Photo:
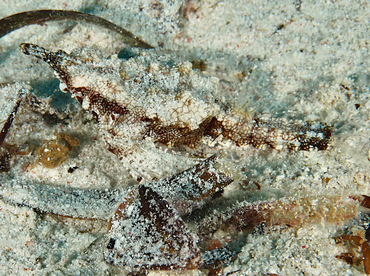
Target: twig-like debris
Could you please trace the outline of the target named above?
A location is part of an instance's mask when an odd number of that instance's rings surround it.
[[[3,149],[4,145],[4,142],[12,124],[14,120],[20,105],[23,99],[24,94],[23,90],[21,90],[18,96],[18,98],[14,106],[12,111],[8,116],[7,120],[6,120],[2,129],[1,128],[0,137],[0,172],[9,171],[10,167],[9,163],[10,159],[10,155],[8,151]]]
[[[17,112],[22,100],[22,98],[19,98],[16,103],[12,111],[8,117],[1,131],[0,136],[0,148],[2,147],[8,132],[15,118]]]
[[[86,22],[95,24],[104,28],[117,32],[122,35],[125,39],[125,43],[126,43],[133,47],[137,47],[146,49],[153,48],[152,46],[138,38],[130,32],[123,28],[111,22],[100,17],[94,15],[76,11],[60,10],[33,10],[12,15],[4,18],[0,20],[0,38],[13,31],[29,25],[35,24],[39,24],[51,21],[67,20],[78,21]]]

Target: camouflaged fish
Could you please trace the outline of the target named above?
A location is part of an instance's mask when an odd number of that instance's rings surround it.
[[[188,166],[184,160],[188,158],[187,153],[196,153],[201,146],[207,146],[215,152],[231,143],[237,147],[252,146],[256,148],[269,147],[279,149],[285,147],[291,150],[327,149],[331,135],[330,127],[320,124],[285,124],[277,120],[265,120],[252,118],[222,105],[215,95],[219,88],[218,79],[204,77],[193,70],[191,62],[175,62],[165,55],[158,55],[152,50],[144,50],[127,60],[122,60],[114,56],[108,59],[100,57],[98,53],[87,49],[77,49],[69,55],[63,51],[52,52],[36,45],[23,44],[19,47],[23,53],[42,59],[50,65],[61,82],[61,90],[69,93],[80,102],[83,108],[93,114],[98,122],[103,136],[109,150],[119,156],[125,166],[131,170],[133,177],[142,177],[151,180],[165,175],[169,177],[125,190],[96,190],[50,186],[32,181],[18,180],[7,174],[2,174],[1,198],[13,203],[32,207],[45,212],[81,218],[94,218],[109,221],[104,250],[105,260],[114,265],[142,269],[193,269],[207,264],[206,256],[200,251],[197,235],[188,229],[181,218],[184,208],[177,208],[172,199],[198,202],[222,189],[233,180],[216,165],[216,156],[205,159],[195,166],[185,171]],[[16,22],[9,21],[0,36],[24,25],[47,21],[51,18],[82,17],[81,13],[62,11],[37,11],[26,14],[29,20]],[[132,36],[134,46],[141,45],[145,48],[151,47]],[[9,128],[18,107],[19,101],[8,119]],[[178,167],[182,173],[175,175],[172,167]],[[83,16],[93,22],[96,18]],[[5,140],[6,132],[0,140]]]
[[[167,167],[169,175],[174,172],[169,167],[183,168],[181,154],[175,154],[184,149],[196,151],[201,144],[217,150],[227,143],[242,147],[251,145],[256,148],[269,147],[279,149],[285,147],[291,150],[327,149],[331,134],[330,127],[318,123],[312,124],[285,124],[280,121],[251,118],[239,112],[224,107],[214,95],[219,88],[219,82],[217,78],[204,77],[193,70],[190,62],[175,62],[166,55],[158,55],[152,50],[143,50],[133,57],[126,60],[118,59],[116,55],[108,59],[101,58],[96,52],[86,49],[78,49],[69,54],[61,50],[53,52],[36,45],[25,43],[20,45],[20,50],[25,54],[34,56],[48,63],[61,82],[60,87],[62,91],[69,93],[80,102],[83,108],[93,114],[99,123],[102,133],[110,151],[118,155],[125,166],[131,170],[133,176],[149,179],[163,177]]]
[[[198,207],[202,205],[202,201],[231,183],[233,179],[218,166],[219,155],[214,155],[209,158],[190,168],[176,175],[164,179],[152,181],[146,184],[124,189],[89,189],[61,187],[40,183],[35,180],[15,179],[10,175],[6,174],[1,175],[0,194],[2,200],[22,206],[28,206],[44,212],[81,219],[96,219],[106,222],[107,226],[106,242],[102,250],[106,261],[113,265],[121,267],[127,266],[133,269],[193,269],[203,266],[207,263],[219,260],[221,256],[213,256],[208,253],[204,255],[198,244],[199,238],[196,233],[188,229],[181,216],[189,212],[193,208],[184,208],[184,205]]]

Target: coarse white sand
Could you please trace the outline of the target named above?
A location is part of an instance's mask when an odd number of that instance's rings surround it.
[[[333,126],[333,142],[328,150],[292,153],[274,151],[261,154],[254,150],[245,149],[237,166],[244,166],[247,177],[261,185],[261,190],[253,192],[249,186],[243,190],[236,184],[225,191],[224,199],[233,198],[234,187],[242,199],[253,202],[280,200],[288,206],[295,201],[300,202],[297,213],[302,224],[291,218],[292,227],[277,226],[266,229],[264,234],[249,235],[237,259],[222,270],[221,275],[363,275],[362,266],[352,267],[335,256],[348,251],[346,246],[336,244],[333,238],[342,232],[344,215],[336,210],[342,206],[337,202],[351,202],[350,197],[370,195],[368,170],[370,165],[369,90],[370,3],[366,1],[258,1],[176,1],[114,1],[63,1],[0,1],[0,18],[25,10],[45,9],[67,9],[90,12],[125,28],[160,50],[174,52],[182,59],[205,61],[208,69],[204,74],[219,77],[222,81],[236,81],[239,73],[245,70],[248,74],[242,81],[221,84],[220,96],[235,109],[251,114],[327,123]],[[60,218],[47,214],[40,214],[27,207],[21,207],[0,200],[0,275],[125,275],[131,271],[110,266],[103,260],[102,249],[106,227],[104,222]],[[73,25],[69,22],[48,22],[44,24],[25,27],[0,39],[0,83],[27,83],[40,93],[58,88],[58,82],[47,65],[18,51],[18,45],[23,42],[35,43],[52,50],[62,49],[67,52],[87,45],[100,50],[106,58],[124,48],[119,35],[86,23]],[[72,116],[64,130],[84,140],[78,152],[56,169],[49,170],[37,165],[33,170],[36,178],[42,176],[47,184],[89,188],[121,188],[127,186],[128,172],[121,168],[118,158],[106,150],[94,123],[84,124],[83,128],[78,122],[93,120],[91,116],[81,111],[78,105],[67,97],[65,105],[53,107],[59,116],[68,111]],[[61,128],[60,123],[48,124],[41,115],[24,109],[20,114],[19,123],[15,122],[6,142],[20,144],[54,138],[53,133]],[[0,122],[4,122],[11,107],[8,103],[14,101],[13,89],[2,89]],[[34,161],[34,156],[16,157],[17,178],[28,163]],[[151,270],[150,275],[184,274],[184,271],[161,272]],[[364,233],[359,223],[350,226],[353,233]],[[203,270],[185,271],[189,275],[205,275]],[[83,168],[71,174],[65,172],[74,165]],[[28,173],[25,179],[33,177]]]

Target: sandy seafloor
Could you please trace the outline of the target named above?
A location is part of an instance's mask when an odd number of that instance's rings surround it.
[[[220,275],[362,275],[361,265],[353,267],[335,257],[349,250],[346,246],[336,244],[333,238],[343,232],[344,219],[357,213],[345,213],[342,205],[354,203],[351,197],[370,195],[368,170],[370,166],[368,158],[370,149],[369,102],[369,83],[370,3],[366,1],[237,1],[149,1],[79,1],[4,1],[0,1],[0,18],[26,10],[45,9],[68,9],[93,13],[126,28],[153,46],[178,53],[182,58],[207,61],[208,66],[207,75],[220,77],[221,81],[237,81],[225,85],[234,89],[222,91],[225,100],[236,109],[254,115],[267,114],[273,117],[323,122],[333,126],[333,140],[329,150],[291,153],[274,151],[261,153],[247,148],[238,151],[241,157],[237,166],[245,166],[245,175],[262,186],[258,192],[250,185],[244,189],[237,183],[232,186],[246,201],[256,202],[280,199],[287,206],[294,201],[300,204],[294,215],[287,213],[291,227],[277,226],[265,229],[264,233],[249,235],[235,261],[226,265]],[[51,105],[60,116],[67,111],[77,115],[66,123],[53,120],[45,121],[45,116],[22,109],[6,142],[21,145],[40,145],[42,140],[51,138],[58,128],[79,137],[81,144],[76,152],[57,169],[48,170],[39,165],[32,169],[36,177],[50,179],[61,185],[82,186],[88,188],[124,187],[126,179],[117,157],[109,153],[99,141],[91,138],[98,135],[96,125],[82,127],[77,124],[83,116],[91,120],[68,96],[57,94],[58,84],[48,66],[22,54],[17,49],[20,42],[32,42],[53,50],[62,49],[67,52],[87,45],[98,49],[108,56],[120,51],[124,46],[118,35],[92,25],[58,22],[22,28],[0,39],[0,83],[27,83],[41,97],[53,94],[64,98],[59,103],[56,98]],[[102,254],[105,227],[103,223],[92,228],[87,222],[56,218],[47,214],[40,215],[28,207],[19,207],[0,200],[0,275],[126,275],[130,270],[116,268],[105,263]],[[35,162],[35,156],[16,156],[12,162],[18,178],[26,164]],[[3,90],[1,96],[8,100],[2,104],[1,121],[5,120],[12,103],[12,89]],[[204,270],[164,272],[149,271],[150,275],[169,274],[204,275]],[[361,235],[364,231],[360,221],[350,224],[348,231]],[[250,72],[240,83],[236,80],[235,75],[244,70]],[[82,168],[71,174],[64,172],[73,165]]]

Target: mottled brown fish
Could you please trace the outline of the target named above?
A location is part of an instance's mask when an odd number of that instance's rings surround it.
[[[201,144],[217,150],[228,144],[242,147],[251,145],[256,148],[270,147],[277,149],[286,148],[296,150],[327,149],[331,135],[330,127],[319,123],[311,124],[286,124],[276,120],[253,119],[243,114],[220,105],[215,93],[219,88],[218,79],[201,76],[193,70],[190,62],[173,62],[168,56],[155,54],[152,50],[142,51],[128,60],[122,60],[114,56],[109,59],[100,58],[96,52],[86,49],[78,49],[69,54],[61,50],[53,52],[36,45],[25,43],[19,46],[23,53],[34,56],[47,62],[61,81],[60,87],[62,91],[68,92],[81,103],[82,107],[93,114],[98,121],[109,150],[118,155],[134,176],[150,179],[154,177],[164,177],[163,173],[170,166],[182,168],[187,166],[181,165],[181,156],[175,153],[184,148],[195,152]],[[174,172],[169,169],[169,175]]]

